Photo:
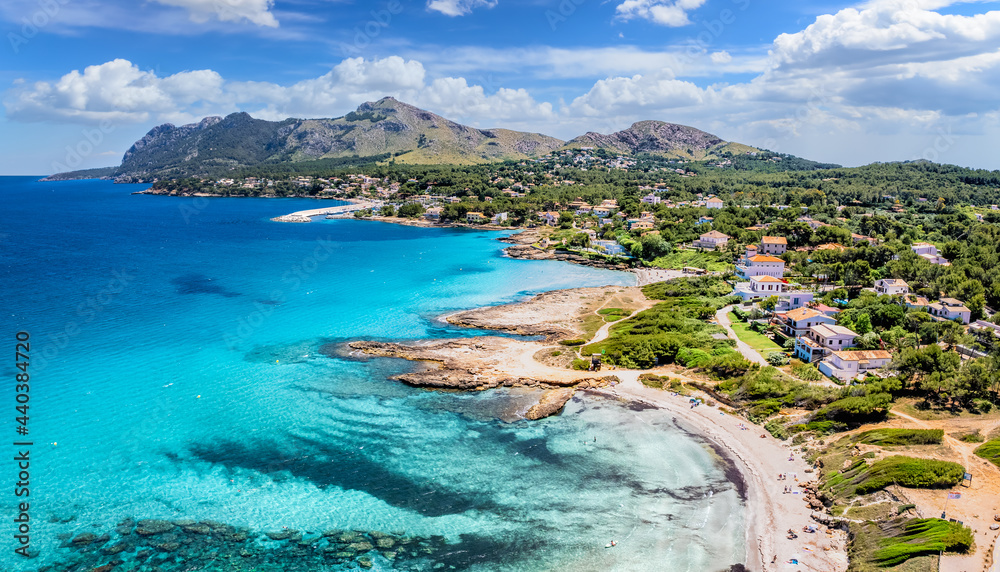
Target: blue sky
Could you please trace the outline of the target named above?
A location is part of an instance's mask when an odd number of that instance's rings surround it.
[[[204,116],[244,111],[265,119],[340,116],[367,101],[390,95],[469,125],[537,131],[565,139],[590,131],[611,132],[647,118],[693,125],[727,139],[819,160],[851,165],[921,158],[974,167],[1000,169],[1000,2],[975,0],[871,0],[863,3],[740,0],[228,0],[7,0],[0,4],[0,29],[5,35],[0,70],[0,98],[3,104],[0,174],[46,174],[61,167],[84,168],[117,164],[130,145],[156,124],[194,122]]]

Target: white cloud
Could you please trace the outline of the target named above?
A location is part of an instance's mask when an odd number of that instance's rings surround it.
[[[245,20],[261,26],[272,27],[278,27],[278,22],[270,10],[275,0],[154,0],[163,5],[181,7],[187,9],[192,20],[199,23],[205,22],[214,17],[221,21],[240,22]]]
[[[733,59],[731,55],[728,51],[719,51],[711,54],[710,57],[711,61],[716,64],[725,64],[730,63]]]
[[[476,8],[484,7],[489,8],[496,6],[498,0],[428,0],[427,5],[427,10],[436,11],[449,16],[455,17],[469,14]]]
[[[471,85],[463,78],[437,78],[429,82],[423,64],[396,56],[375,60],[352,58],[344,60],[322,76],[285,86],[267,82],[229,82],[213,70],[186,71],[163,77],[140,69],[129,61],[120,59],[88,67],[81,73],[75,70],[52,82],[17,83],[5,93],[3,101],[8,119],[27,122],[40,121],[91,123],[108,120],[118,123],[187,122],[208,114],[223,114],[246,109],[256,117],[275,120],[290,117],[332,117],[344,114],[363,102],[376,100],[388,95],[457,119],[504,121],[523,121],[533,119],[552,119],[555,115],[551,104],[536,102],[526,90],[501,88],[489,96],[480,85]]]
[[[708,0],[625,0],[617,6],[616,11],[619,17],[626,20],[637,18],[646,19],[658,24],[673,27],[681,27],[691,24],[688,13],[702,6]]]

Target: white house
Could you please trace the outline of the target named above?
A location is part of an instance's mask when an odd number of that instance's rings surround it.
[[[857,336],[856,333],[845,327],[833,324],[819,324],[810,328],[808,336],[814,341],[826,350],[837,351],[852,347]]]
[[[492,222],[494,225],[498,225],[508,220],[508,212],[499,213],[495,214],[492,218]]]
[[[750,282],[737,284],[732,294],[738,296],[745,301],[767,298],[773,296],[777,296],[779,300],[776,310],[779,314],[805,306],[813,300],[814,296],[812,292],[793,290],[786,290],[786,284],[779,279],[767,275],[751,277]]]
[[[782,259],[771,256],[761,255],[753,255],[746,259],[740,260],[736,266],[736,275],[747,280],[757,276],[770,276],[774,278],[779,279],[783,276],[785,263]],[[748,251],[748,255],[752,251]]]
[[[724,202],[717,197],[713,197],[705,201],[705,206],[709,209],[720,209],[724,208]]]
[[[641,199],[642,204],[656,205],[661,203],[662,199],[658,196],[652,193],[649,193]]]
[[[559,216],[559,212],[550,211],[545,212],[539,212],[538,214],[539,218],[547,224],[547,225],[554,226],[558,224]]]
[[[591,245],[595,250],[602,251],[608,255],[614,256],[627,254],[625,248],[616,241],[612,240],[592,240]]]
[[[939,265],[951,265],[945,258],[941,257],[937,247],[932,244],[924,242],[919,242],[911,245],[911,250],[919,256],[932,264]]]
[[[807,334],[811,327],[822,324],[831,325],[836,323],[836,319],[812,308],[808,308],[802,307],[777,316],[782,322],[782,328],[786,335],[793,337],[799,337]]]
[[[932,315],[945,320],[959,320],[963,324],[969,324],[971,319],[971,311],[959,300],[952,298],[943,298],[938,302],[928,304],[928,310]]]
[[[779,256],[787,251],[787,239],[784,237],[772,237],[766,236],[762,238],[760,250],[763,254],[777,256]]]
[[[603,206],[598,206],[593,208],[593,214],[598,217],[603,218],[608,217],[613,209]]]
[[[434,207],[426,210],[424,214],[424,217],[429,220],[436,220],[440,219],[441,214],[443,210],[441,207]]]
[[[708,249],[715,249],[724,248],[727,244],[730,237],[727,235],[714,230],[700,236],[697,246]]]
[[[875,282],[875,292],[881,295],[904,295],[909,293],[909,288],[906,282],[900,279],[882,279]]]
[[[871,371],[877,370],[889,364],[891,360],[891,354],[883,350],[869,350],[867,351],[834,351],[818,365],[820,372],[828,376],[846,381],[862,376]]]

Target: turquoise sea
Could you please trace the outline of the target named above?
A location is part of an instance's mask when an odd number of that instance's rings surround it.
[[[717,571],[745,560],[744,501],[713,448],[662,412],[591,396],[573,399],[562,415],[536,423],[517,419],[535,395],[525,390],[462,394],[417,390],[386,378],[411,366],[397,360],[350,361],[335,356],[336,345],[356,338],[398,340],[484,335],[435,321],[436,316],[458,309],[508,302],[550,289],[634,282],[634,276],[554,262],[506,260],[496,232],[415,228],[346,219],[297,224],[270,222],[271,217],[319,205],[304,199],[191,199],[130,194],[145,187],[97,181],[43,183],[29,177],[0,177],[0,332],[3,416],[0,422],[0,506],[6,515],[17,515],[15,440],[30,439],[30,559],[16,555],[16,523],[5,515],[0,527],[0,570],[88,570],[111,562],[113,570],[345,570],[368,566],[375,570],[580,571]],[[18,437],[15,410],[15,334],[30,333],[29,436]],[[139,535],[131,519],[161,519],[181,523],[169,530]]]

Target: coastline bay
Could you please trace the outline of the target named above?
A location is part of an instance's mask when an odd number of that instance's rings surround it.
[[[641,570],[652,559],[668,559],[676,570],[722,569],[743,559],[742,500],[711,453],[651,411],[635,411],[613,400],[573,399],[561,416],[536,423],[499,421],[484,412],[499,409],[497,395],[426,392],[385,379],[410,367],[395,360],[346,361],[320,353],[322,345],[350,339],[414,340],[486,334],[430,319],[445,313],[518,300],[530,293],[587,285],[634,284],[635,276],[549,261],[516,261],[503,258],[497,232],[413,228],[369,222],[331,220],[305,225],[274,224],[269,218],[316,204],[308,200],[211,199],[202,209],[186,199],[130,195],[131,187],[98,181],[48,183],[0,178],[5,200],[2,264],[9,333],[27,328],[38,341],[33,396],[38,492],[33,540],[43,552],[38,564],[73,553],[57,547],[60,533],[110,532],[124,518],[208,519],[253,529],[401,531],[419,537],[443,536],[448,542],[430,558],[476,570]],[[612,538],[623,544],[611,552],[602,547]],[[393,570],[392,562],[379,557],[374,566]],[[0,563],[25,568],[4,554]]]

